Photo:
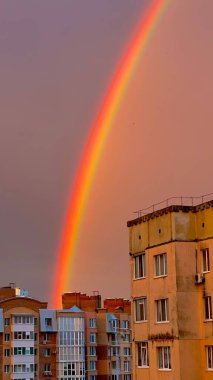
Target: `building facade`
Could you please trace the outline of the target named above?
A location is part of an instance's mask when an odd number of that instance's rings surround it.
[[[68,293],[63,295],[62,300],[63,308],[59,310],[51,310],[47,308],[47,303],[30,298],[27,292],[12,285],[0,289],[0,380],[44,380],[85,380],[107,379],[116,380],[131,380],[130,315],[130,301],[119,299],[106,300],[102,309],[100,295],[89,296],[79,293]],[[123,331],[129,337],[125,344],[123,341]]]
[[[212,310],[213,288],[213,201],[196,206],[171,206],[137,218],[128,222],[131,270],[133,333],[132,337],[133,343],[133,378],[146,380],[150,379],[187,380],[208,380],[213,379],[213,315]]]
[[[131,301],[123,299],[106,299],[102,308],[99,295],[89,296],[79,293],[67,293],[62,296],[62,301],[63,307],[69,308],[76,305],[85,312],[85,321],[86,327],[85,331],[86,347],[86,372],[88,380],[95,380],[96,378],[100,380],[131,380],[132,376],[131,336]]]

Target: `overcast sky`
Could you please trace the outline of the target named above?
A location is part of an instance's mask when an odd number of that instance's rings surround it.
[[[47,301],[51,292],[53,272],[71,186],[87,135],[114,70],[136,25],[150,1],[146,0],[56,0],[22,0],[16,1],[1,0],[0,7],[0,181],[0,285],[5,286],[11,281],[30,290],[31,295]],[[80,236],[80,242],[74,266],[74,275],[69,290],[91,292],[98,289],[104,296],[120,296],[129,297],[130,293],[127,220],[135,217],[133,211],[171,196],[182,195],[196,196],[213,191],[212,167],[213,111],[212,103],[213,81],[212,73],[213,61],[213,25],[212,20],[213,0],[172,0],[153,37],[132,80],[115,122],[104,151],[92,189],[91,195]]]

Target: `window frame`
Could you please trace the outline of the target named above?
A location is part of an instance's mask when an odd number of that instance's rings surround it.
[[[210,345],[206,346],[206,361],[207,371],[211,371],[212,373],[213,369],[213,345]],[[210,354],[211,367],[207,366],[209,365],[209,351],[211,351]]]
[[[210,296],[205,296],[204,299],[204,319],[205,323],[207,321],[211,321],[213,320],[212,309],[212,297]],[[208,316],[206,312],[206,311],[208,310]],[[210,316],[210,318],[207,317]],[[206,307],[207,305],[207,309]]]
[[[162,253],[154,255],[154,261],[155,259],[154,266],[154,274],[155,272],[154,278],[159,278],[168,276],[168,268],[167,257],[167,253],[165,252],[163,253]],[[163,258],[162,263],[161,261],[161,257]],[[159,269],[159,274],[158,272]],[[159,260],[159,264],[158,262]],[[163,262],[163,266],[162,264]],[[162,269],[163,267],[163,271]]]
[[[143,296],[134,299],[134,317],[135,323],[140,323],[147,322],[148,320],[148,314],[147,301],[147,297]],[[137,318],[140,313],[140,315],[141,319],[137,319]],[[143,308],[139,305],[144,305]],[[142,313],[144,316],[144,318],[142,318]]]
[[[157,347],[158,357],[158,370],[161,371],[170,371],[172,370],[171,359],[171,347],[169,346],[159,346]],[[167,355],[168,366],[165,366],[165,351]],[[162,352],[162,368],[160,365],[160,355]]]
[[[145,251],[134,256],[134,279],[136,280],[146,278],[146,256]]]
[[[169,321],[169,299],[167,298],[163,298],[161,299],[155,300],[156,306],[156,323],[168,323]],[[159,313],[158,315],[158,311],[160,313],[161,319],[158,319]],[[163,311],[162,303],[163,305],[163,301],[165,301],[164,304],[164,309]],[[165,314],[165,319],[163,319],[163,314]],[[158,305],[160,305],[160,310],[159,310]]]
[[[209,273],[210,271],[210,263],[209,248],[206,247],[206,248],[201,249],[202,253],[202,269],[203,273]],[[204,260],[205,262],[205,269],[204,266]],[[205,256],[205,261],[204,259]]]
[[[136,342],[137,346],[137,356],[136,361],[138,369],[139,368],[149,368],[149,350],[148,341],[139,341],[141,342]],[[141,361],[141,365],[139,365],[139,353],[140,351]],[[145,360],[142,359],[146,358],[145,359]],[[145,352],[145,356],[144,354]]]

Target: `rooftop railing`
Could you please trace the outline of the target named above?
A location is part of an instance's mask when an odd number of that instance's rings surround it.
[[[168,207],[173,205],[186,206],[195,206],[209,201],[213,199],[213,193],[209,193],[201,196],[190,197],[184,196],[186,197],[182,196],[171,197],[166,199],[162,201],[151,205],[143,209],[138,210],[133,212],[135,215],[136,213],[138,218],[142,216],[159,210],[160,209]]]

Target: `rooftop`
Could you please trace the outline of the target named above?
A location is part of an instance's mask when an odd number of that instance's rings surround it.
[[[181,211],[186,213],[191,212],[195,213],[202,210],[213,207],[213,193],[208,194],[198,197],[172,197],[158,203],[152,205],[144,209],[133,212],[137,214],[137,218],[132,219],[127,222],[127,227],[130,227],[134,225],[139,224],[163,215],[168,213],[177,212]]]

